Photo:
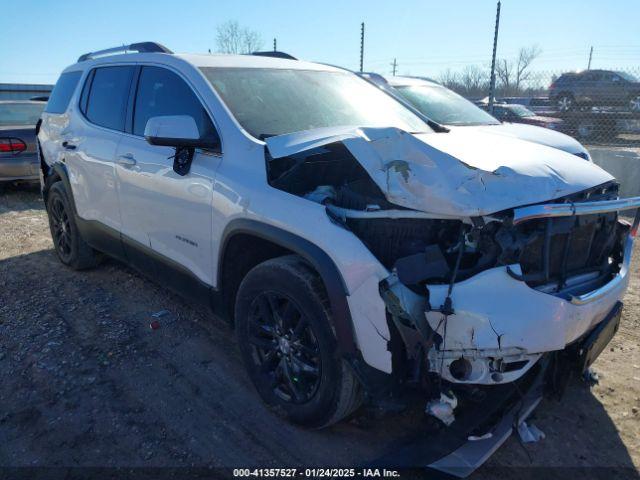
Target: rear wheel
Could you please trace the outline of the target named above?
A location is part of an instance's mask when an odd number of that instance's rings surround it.
[[[79,270],[93,267],[97,265],[99,260],[97,252],[88,245],[81,236],[74,218],[67,195],[62,182],[56,182],[50,188],[47,199],[47,210],[50,229],[56,253],[61,262],[66,265]]]
[[[312,427],[322,427],[335,423],[355,410],[361,404],[361,389],[351,370],[344,361],[336,357],[336,343],[330,324],[330,313],[322,282],[310,266],[300,257],[292,255],[266,261],[251,270],[240,285],[236,301],[236,326],[239,343],[245,365],[252,380],[263,400],[268,404],[282,408],[293,422]]]
[[[568,94],[560,94],[556,100],[556,106],[559,111],[564,112],[574,109],[575,105],[575,101],[572,95]]]

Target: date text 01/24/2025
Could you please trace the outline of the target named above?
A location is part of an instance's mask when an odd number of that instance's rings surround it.
[[[395,470],[372,468],[364,468],[360,469],[348,468],[308,468],[304,469],[288,468],[260,468],[256,469],[233,469],[233,477],[251,477],[292,478],[296,477],[319,478],[354,478],[358,477],[367,478],[396,478],[400,477],[399,471]]]

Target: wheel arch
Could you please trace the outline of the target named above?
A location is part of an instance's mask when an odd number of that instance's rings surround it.
[[[41,165],[44,182],[42,186],[42,194],[46,205],[46,203],[49,190],[55,182],[60,181],[64,184],[65,189],[67,192],[69,201],[74,215],[77,215],[75,200],[73,196],[71,186],[67,169],[65,165],[61,163],[55,163],[52,165],[48,165],[41,157]]]
[[[233,257],[238,248],[238,242],[246,242],[249,238],[261,247],[267,246],[270,250],[264,255],[257,255],[255,264],[270,258],[293,253],[299,255],[309,263],[319,275],[326,290],[332,313],[333,328],[335,332],[340,354],[355,355],[357,351],[351,316],[347,300],[348,292],[343,278],[336,265],[326,252],[315,244],[293,233],[259,221],[248,219],[237,219],[231,221],[226,227],[222,236],[218,259],[217,283],[219,291],[227,303],[233,304],[241,278],[234,283],[229,283],[229,277],[225,278],[229,270],[234,264]],[[242,278],[254,265],[244,265],[241,269]],[[232,309],[228,313],[232,316]]]
[[[554,93],[554,97],[556,101],[560,98],[563,97],[568,97],[576,101],[576,98],[573,92],[569,90],[562,90],[555,94]]]

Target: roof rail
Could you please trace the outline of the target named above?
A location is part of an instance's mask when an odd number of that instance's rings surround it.
[[[91,52],[82,55],[78,58],[78,62],[81,62],[101,56],[119,53],[125,53],[130,51],[142,53],[166,53],[170,54],[174,52],[160,44],[155,42],[140,42],[128,45],[124,45],[108,49]]]
[[[297,58],[285,52],[279,51],[255,51],[257,52],[252,52],[251,55],[258,56],[262,56],[294,60],[298,60]]]

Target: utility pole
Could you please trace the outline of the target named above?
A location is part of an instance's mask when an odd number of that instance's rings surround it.
[[[488,110],[489,108],[489,113],[493,113],[493,109],[495,92],[495,69],[497,46],[500,14],[501,2],[498,0],[497,5],[497,11],[496,16],[494,37],[491,70],[490,84],[489,99]]]
[[[275,37],[273,40],[273,50],[274,52],[277,51],[277,40]]]
[[[593,50],[593,46],[591,46],[590,49],[588,64],[587,70],[590,70],[592,60]]]
[[[364,46],[364,41],[365,25],[363,21],[361,24],[361,32],[360,53],[360,72],[363,72],[363,66]]]
[[[392,68],[392,72],[393,76],[396,76],[397,64],[396,58],[394,58],[392,65],[391,63]]]

